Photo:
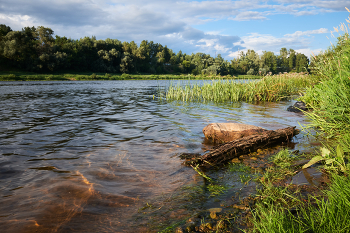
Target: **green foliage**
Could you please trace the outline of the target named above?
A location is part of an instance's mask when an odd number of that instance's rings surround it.
[[[210,191],[210,196],[217,196],[223,194],[228,188],[227,186],[216,184],[215,184],[212,183],[207,186],[208,188],[209,193]]]
[[[198,174],[204,178],[209,181],[212,181],[212,179],[206,175],[205,175],[204,171],[203,173],[199,168],[199,165],[197,164],[196,166],[192,166],[191,164],[191,166]]]
[[[132,77],[128,74],[124,73],[121,75],[121,79],[129,79]]]
[[[181,86],[182,85],[175,86],[171,85],[167,90],[166,97],[168,101],[178,100],[183,101],[197,101],[204,102],[208,101],[219,102],[232,102],[241,101],[252,102],[267,101],[271,102],[291,98],[291,96],[298,94],[303,88],[314,85],[318,80],[316,77],[299,74],[285,74],[277,76],[265,77],[261,80],[244,83],[237,82],[234,80],[221,80],[215,81],[201,85],[198,84]]]
[[[10,74],[8,75],[4,75],[0,76],[0,81],[18,81],[23,80],[19,77],[18,77],[14,74]]]
[[[350,152],[350,64],[350,39],[347,28],[343,24],[340,29],[344,32],[338,38],[337,44],[328,49],[327,51],[316,56],[312,60],[312,70],[314,74],[321,77],[321,81],[313,87],[307,88],[305,95],[299,98],[314,110],[305,114],[312,120],[308,127],[316,128],[320,134],[332,139],[330,144],[326,148],[338,148],[335,150],[323,148],[320,155],[312,159],[306,167],[323,160],[326,169],[343,171],[347,170],[344,162],[347,153]]]
[[[316,156],[311,159],[308,163],[303,166],[303,169],[307,168],[314,164],[319,163],[317,162],[324,161],[325,163],[325,169],[329,170],[336,171],[340,170],[341,172],[345,172],[347,171],[347,167],[345,163],[344,156],[345,158],[344,153],[342,148],[341,145],[337,145],[335,153],[330,153],[332,152],[328,149],[324,147],[321,148],[321,156]],[[333,156],[330,154],[334,154]]]
[[[269,71],[276,73],[277,71],[304,70],[305,65],[300,64],[305,61],[305,56],[301,54],[294,54],[293,67],[290,69],[279,65],[285,62],[286,57],[277,57],[271,52],[265,52],[260,56],[253,50],[249,50],[245,53],[241,52],[240,56],[230,62],[223,59],[219,53],[214,59],[209,54],[199,53],[188,55],[180,51],[176,54],[166,46],[151,41],[143,40],[139,46],[133,41],[129,42],[122,42],[116,39],[97,40],[96,37],[85,37],[78,40],[74,40],[58,36],[53,37],[54,31],[50,28],[42,26],[36,27],[26,27],[19,31],[14,31],[9,27],[2,24],[0,27],[0,62],[8,67],[19,69],[23,71],[49,72],[54,72],[62,70],[108,73],[135,73],[139,72],[155,74],[180,73],[199,75],[221,75],[248,74],[253,75],[258,71],[263,71],[259,73],[264,76]]]
[[[288,149],[283,149],[275,155],[271,157],[271,159],[275,165],[279,166],[280,167],[287,167],[291,166],[292,161],[296,160],[295,159],[295,157],[293,157]]]
[[[241,174],[243,175],[239,175],[241,183],[247,184],[251,179],[252,181],[252,177],[249,175]]]
[[[237,172],[249,172],[251,170],[250,167],[245,165],[246,164],[240,163],[230,163],[228,166],[228,171],[232,173]]]
[[[247,75],[255,75],[256,73],[254,69],[252,67],[247,73]]]
[[[94,79],[92,80],[97,79],[98,79],[98,76],[94,73],[90,75],[90,79]]]
[[[350,223],[348,220],[350,217],[350,177],[348,173],[346,176],[333,175],[332,182],[329,189],[323,193],[326,195],[327,199],[322,198],[310,197],[308,201],[316,204],[310,205],[306,205],[291,194],[279,187],[266,188],[261,197],[263,201],[258,205],[256,210],[253,214],[252,220],[254,224],[254,228],[252,232],[266,233],[275,232],[317,232],[321,233],[338,232],[350,232]],[[291,212],[292,206],[297,210],[297,214]]]
[[[324,198],[310,197],[306,204],[300,200],[294,208],[298,211],[293,213],[290,210],[290,204],[283,206],[279,203],[285,203],[286,198],[278,200],[272,200],[259,204],[253,216],[254,227],[253,232],[318,232],[322,233],[335,232],[350,232],[350,183],[349,164],[346,164],[350,150],[350,122],[349,111],[350,107],[349,103],[350,93],[350,63],[349,59],[350,55],[350,39],[347,28],[342,23],[341,28],[343,34],[338,37],[337,45],[332,47],[325,52],[320,54],[312,59],[311,66],[313,74],[317,75],[322,79],[317,85],[307,88],[305,95],[300,98],[310,106],[314,110],[305,114],[311,119],[310,127],[316,128],[320,134],[333,139],[320,150],[320,154],[312,158],[303,168],[306,168],[316,163],[320,162],[324,162],[324,168],[328,170],[332,178],[330,185],[328,190],[324,191]],[[304,58],[300,57],[299,63]],[[292,196],[287,194],[287,199]],[[290,59],[290,64],[294,62]]]

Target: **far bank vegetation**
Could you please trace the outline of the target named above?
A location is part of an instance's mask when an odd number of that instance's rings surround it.
[[[187,54],[180,51],[176,53],[168,47],[152,41],[143,40],[139,45],[133,41],[129,42],[122,42],[116,39],[97,40],[95,36],[76,39],[71,39],[64,36],[54,35],[54,31],[50,28],[41,26],[37,27],[26,27],[19,31],[13,31],[8,25],[0,24],[0,71],[13,71],[42,73],[73,72],[84,72],[110,74],[181,74],[203,76],[211,76],[256,75],[262,75],[289,72],[309,72],[309,61],[306,56],[291,49],[282,48],[279,56],[265,50],[261,56],[253,50],[241,51],[239,57],[230,61],[224,60],[220,54],[214,57],[204,53]]]

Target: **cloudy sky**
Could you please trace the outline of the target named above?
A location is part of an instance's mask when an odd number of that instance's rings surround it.
[[[99,39],[113,38],[122,41],[134,41],[139,44],[143,40],[153,41],[167,46],[175,52],[182,51],[189,54],[199,52],[215,55],[220,54],[227,60],[234,58],[238,51],[252,49],[260,53],[264,51],[272,51],[278,54],[281,47],[291,48],[307,55],[324,50],[334,42],[331,32],[348,18],[349,14],[344,7],[350,8],[350,1],[292,0],[261,1],[247,0],[235,1],[167,0],[10,0],[0,0],[0,24],[6,24],[14,30],[20,30],[26,26],[43,26],[52,28],[56,35],[77,39],[87,36],[95,36]]]

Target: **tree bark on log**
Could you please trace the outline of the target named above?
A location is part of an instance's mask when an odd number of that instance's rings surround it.
[[[247,154],[255,151],[258,149],[275,144],[285,142],[291,140],[293,136],[297,135],[300,132],[294,127],[288,127],[283,129],[273,130],[269,130],[259,134],[247,136],[224,144],[202,155],[198,154],[183,154],[180,156],[182,159],[186,159],[186,164],[198,164],[201,166],[222,164],[223,163],[234,158],[238,157],[243,154]]]

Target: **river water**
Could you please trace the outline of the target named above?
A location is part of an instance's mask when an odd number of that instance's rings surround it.
[[[251,124],[269,129],[274,129],[293,126],[306,123],[303,115],[286,111],[287,106],[291,105],[293,101],[259,105],[243,103],[216,104],[210,103],[168,103],[158,95],[158,91],[169,85],[170,81],[146,80],[148,81],[132,80],[128,81],[14,82],[0,82],[0,227],[3,232],[138,232],[129,227],[134,224],[134,213],[151,198],[170,193],[194,179],[197,175],[193,169],[184,167],[177,155],[182,152],[202,152],[211,147],[204,143],[202,129],[208,124],[214,122],[234,122]],[[306,148],[306,136],[302,133],[294,139],[296,149]],[[176,83],[185,81],[172,81]]]

